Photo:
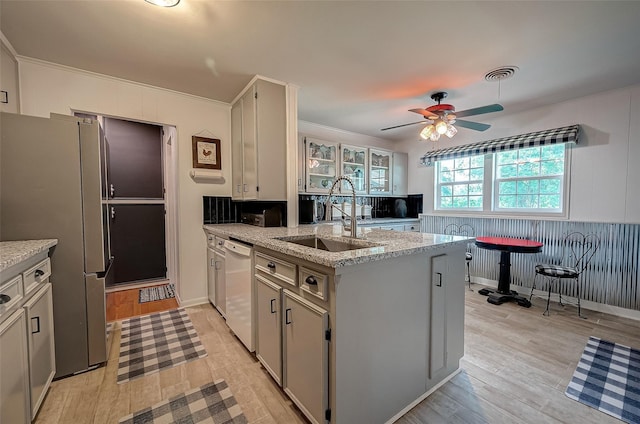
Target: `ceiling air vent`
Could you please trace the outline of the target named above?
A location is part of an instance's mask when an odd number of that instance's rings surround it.
[[[512,77],[519,68],[516,66],[502,66],[492,70],[487,73],[484,78],[487,81],[498,81]]]

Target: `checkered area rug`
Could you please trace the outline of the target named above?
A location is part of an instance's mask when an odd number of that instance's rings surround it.
[[[168,284],[164,285],[144,288],[139,290],[139,303],[143,303],[171,298],[175,298],[175,290],[173,284]]]
[[[635,424],[640,423],[640,351],[629,347],[607,341],[594,337],[590,337],[575,371],[572,379],[565,393],[568,397],[629,423]]]
[[[137,317],[122,321],[120,348],[117,382],[122,383],[132,379],[157,372],[162,369],[172,367],[207,355],[206,351],[199,338],[187,314],[183,308],[169,311]]]
[[[168,400],[136,412],[119,420],[120,424],[156,423],[207,423],[244,424],[248,422],[224,380],[219,380],[171,398]]]

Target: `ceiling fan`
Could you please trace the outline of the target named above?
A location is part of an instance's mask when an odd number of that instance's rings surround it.
[[[491,125],[459,119],[458,118],[488,113],[501,111],[505,108],[499,104],[493,104],[456,112],[454,106],[449,104],[441,104],[442,99],[447,97],[447,92],[435,92],[430,97],[438,103],[425,109],[419,108],[411,109],[408,111],[420,114],[427,120],[428,125],[424,128],[420,134],[422,138],[437,141],[442,133],[452,138],[458,131],[453,125],[479,131],[486,131]],[[384,128],[380,130],[383,131],[421,123],[425,123],[425,120]]]

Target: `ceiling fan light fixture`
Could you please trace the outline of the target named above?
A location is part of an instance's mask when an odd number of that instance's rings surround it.
[[[433,133],[436,133],[434,124],[430,124],[426,126],[425,126],[420,133],[420,137],[425,140],[429,140]]]
[[[177,5],[180,1],[181,0],[144,0],[147,2],[157,6],[166,7],[172,7]]]
[[[447,130],[445,133],[445,135],[449,138],[451,138],[457,134],[457,130],[453,125],[449,124],[447,126]]]
[[[435,128],[438,134],[439,133],[441,135],[446,133],[447,131],[447,124],[446,122],[442,120],[437,120],[439,121],[435,124]]]
[[[440,137],[440,135],[437,131],[433,131],[431,135],[430,136],[430,140],[434,142],[438,141]]]

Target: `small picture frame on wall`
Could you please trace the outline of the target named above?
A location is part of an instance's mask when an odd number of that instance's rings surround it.
[[[192,136],[192,145],[193,167],[194,168],[214,169],[219,170],[221,169],[221,154],[220,149],[221,141],[218,139],[207,138],[198,136]]]

